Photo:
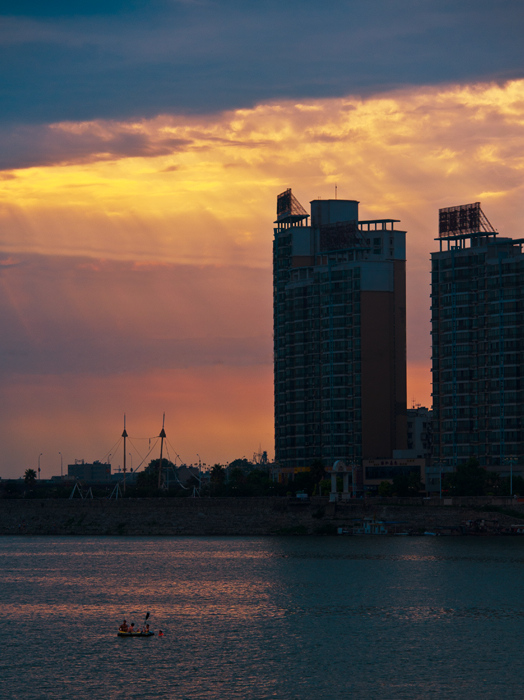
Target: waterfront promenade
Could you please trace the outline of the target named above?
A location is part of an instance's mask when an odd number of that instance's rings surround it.
[[[204,535],[241,535],[245,536],[295,534],[335,534],[339,528],[346,530],[352,528],[356,519],[368,518],[399,523],[399,529],[415,534],[438,530],[451,534],[467,533],[465,523],[484,520],[488,523],[488,531],[495,533],[524,523],[524,503],[508,499],[466,498],[444,499],[377,499],[358,500],[346,504],[329,502],[327,498],[314,498],[305,503],[286,498],[270,497],[266,498],[194,498],[108,499],[0,499],[0,535],[145,535],[149,536]]]

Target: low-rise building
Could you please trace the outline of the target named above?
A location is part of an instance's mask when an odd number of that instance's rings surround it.
[[[425,478],[425,459],[417,458],[396,458],[394,459],[371,459],[363,460],[363,480],[364,494],[371,495],[377,494],[379,485],[383,482],[393,483],[394,478],[399,476],[408,477],[415,472],[421,484],[424,484]]]
[[[111,463],[103,463],[96,461],[93,463],[87,463],[83,460],[75,460],[75,463],[68,465],[68,477],[90,483],[111,482]]]

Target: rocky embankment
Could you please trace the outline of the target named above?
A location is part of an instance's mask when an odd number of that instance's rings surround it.
[[[267,535],[290,534],[335,534],[339,528],[352,529],[356,518],[372,518],[400,523],[399,529],[416,534],[436,530],[465,534],[480,531],[495,534],[521,522],[524,527],[524,503],[509,502],[486,508],[486,501],[465,500],[444,505],[439,501],[375,499],[344,504],[329,503],[326,498],[314,498],[309,502],[303,503],[284,498],[157,498],[153,499],[87,500],[16,500],[4,499],[0,501],[0,535],[40,535],[125,536]],[[470,524],[484,522],[480,527]]]

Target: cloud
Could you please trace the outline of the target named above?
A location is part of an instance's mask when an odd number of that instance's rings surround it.
[[[152,140],[144,132],[140,123],[125,124],[100,121],[89,123],[61,123],[34,127],[22,126],[0,129],[0,141],[3,146],[0,156],[0,169],[6,170],[36,166],[60,164],[64,165],[86,163],[94,161],[112,160],[124,157],[153,157],[175,153],[179,149],[190,144],[187,140],[169,137]],[[12,179],[14,175],[6,173],[3,179]]]
[[[36,149],[31,146],[38,138],[38,131],[18,157],[21,168],[9,171],[16,177],[0,182],[0,244],[5,252],[77,255],[130,260],[152,260],[189,264],[235,264],[260,267],[270,266],[271,224],[276,192],[293,185],[300,199],[333,195],[335,183],[339,185],[339,196],[360,199],[365,217],[390,215],[401,219],[410,231],[410,246],[415,246],[416,258],[431,245],[437,207],[481,197],[500,223],[514,229],[519,222],[524,148],[524,81],[513,81],[504,85],[486,84],[395,91],[367,99],[348,97],[334,100],[284,101],[203,117],[162,116],[139,122],[62,123],[48,128],[57,140],[41,147],[41,163],[29,169],[21,169]]]
[[[60,257],[23,256],[22,264],[0,265],[0,315],[3,331],[0,341],[0,375],[104,375],[218,365],[236,366],[272,365],[271,317],[271,278],[269,272],[238,268],[198,268],[164,264],[138,265],[113,261],[97,261]]]
[[[5,9],[0,31],[3,61],[0,65],[0,93],[5,96],[0,120],[10,124],[152,117],[162,112],[205,113],[251,106],[262,101],[291,98],[334,97],[356,92],[364,94],[401,86],[522,77],[521,31],[524,9],[512,0],[477,2],[466,0],[427,2],[373,0],[366,3],[333,3],[327,9],[315,0],[252,3],[224,0],[220,2],[170,3],[135,3],[131,8],[115,2],[103,13],[98,2],[91,11],[79,11],[77,3],[63,4],[55,11]]]
[[[18,266],[22,264],[21,261],[15,258],[9,257],[4,257],[0,256],[0,268],[6,268],[11,267]]]
[[[285,101],[204,117],[161,116],[139,122],[62,123],[49,129],[57,138],[49,152],[42,146],[42,161],[58,163],[10,171],[15,177],[0,183],[0,244],[6,255],[17,256],[21,253],[70,257],[80,256],[117,261],[164,263],[197,272],[186,280],[188,288],[217,296],[202,280],[202,268],[263,270],[267,286],[271,267],[271,231],[276,194],[290,185],[303,203],[317,196],[331,197],[338,184],[338,196],[361,200],[361,218],[392,216],[401,220],[408,233],[409,358],[420,363],[429,358],[429,334],[419,332],[429,326],[429,253],[435,246],[437,208],[481,199],[488,216],[502,232],[519,232],[523,221],[524,81],[513,81],[503,85],[485,84],[395,91],[367,99],[351,97],[333,100]],[[138,156],[134,144],[109,160],[95,154],[99,142],[126,144],[128,135],[140,135]],[[220,317],[236,312],[234,299],[215,311]],[[172,351],[159,345],[153,353],[158,362]],[[73,162],[78,153],[92,153],[81,163]],[[191,356],[193,351],[179,347],[175,354]]]

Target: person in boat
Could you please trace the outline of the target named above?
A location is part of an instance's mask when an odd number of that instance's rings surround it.
[[[145,634],[149,634],[150,632],[149,624],[147,624],[146,623],[145,628],[142,629],[142,633]]]
[[[134,627],[134,623],[133,621],[127,631],[130,633],[135,633],[137,632]]]
[[[165,636],[164,635],[162,631],[163,630],[159,630],[158,636],[161,637]]]
[[[122,624],[119,629],[119,631],[126,632],[128,632],[128,626],[126,620],[124,619]]]

